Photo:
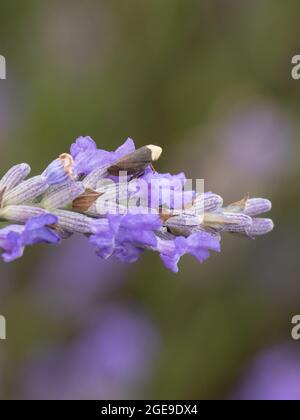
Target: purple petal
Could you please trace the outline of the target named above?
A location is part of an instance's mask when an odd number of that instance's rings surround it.
[[[172,256],[173,257],[169,256],[162,254],[161,253],[160,257],[166,267],[167,268],[173,272],[176,273],[180,272],[179,271],[179,269],[178,264],[180,260],[180,256],[176,255]]]
[[[128,214],[123,217],[123,218],[121,222],[122,227],[133,231],[136,230],[140,230],[144,229],[149,230],[155,230],[160,228],[162,223],[160,219],[159,215],[153,214]]]
[[[206,232],[198,232],[191,235],[187,238],[182,237],[178,237],[173,240],[164,240],[158,239],[156,249],[160,254],[160,256],[166,267],[174,272],[178,272],[178,264],[181,257],[186,254],[193,255],[196,259],[202,263],[210,256],[210,250],[218,252],[220,251],[220,243],[218,239]]]
[[[107,233],[92,235],[89,240],[92,245],[96,246],[96,251],[97,255],[104,259],[105,259],[109,258],[112,254],[114,250],[114,236],[111,232],[107,232]]]
[[[116,258],[123,262],[128,263],[133,263],[137,261],[142,253],[143,253],[145,249],[139,248],[131,243],[127,243],[123,245],[125,246],[120,246],[116,248],[113,254]]]
[[[95,151],[97,148],[95,141],[90,137],[79,137],[76,141],[76,142],[71,145],[71,154],[75,160],[79,155],[80,157],[80,154],[90,151]]]
[[[135,146],[134,141],[130,138],[128,138],[123,145],[122,145],[114,152],[111,153],[115,153],[114,158],[114,160],[117,160],[125,156],[126,155],[131,153],[135,151]]]
[[[39,243],[58,244],[60,241],[60,237],[52,230],[48,226],[52,225],[57,223],[58,219],[56,216],[49,214],[44,215],[33,218],[26,223],[25,229],[23,233],[22,238],[23,245],[33,245]]]
[[[0,247],[4,252],[2,253],[2,257],[5,262],[11,262],[18,258],[22,257],[24,251],[24,247],[22,244],[21,234],[12,230],[13,231],[9,231],[8,228],[6,228],[0,231]]]
[[[133,140],[129,139],[121,146],[114,152],[109,152],[104,150],[98,149],[94,140],[89,137],[79,137],[76,141],[71,147],[71,154],[74,160],[74,172],[78,175],[87,175],[93,171],[98,168],[104,167],[112,164],[122,157],[129,153],[133,152],[135,148]]]

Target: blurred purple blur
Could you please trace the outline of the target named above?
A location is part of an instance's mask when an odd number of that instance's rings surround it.
[[[251,364],[244,377],[238,385],[234,399],[247,400],[300,400],[300,344],[295,345],[287,344],[282,344],[266,350],[257,356],[256,360]]]
[[[27,366],[21,375],[21,399],[33,399],[119,399],[132,398],[141,392],[141,388],[149,377],[158,350],[159,338],[156,330],[144,314],[137,310],[132,309],[133,304],[129,306],[123,304],[119,306],[114,305],[105,307],[88,322],[82,325],[82,331],[73,338],[71,343],[49,350],[42,351],[38,354],[33,354]]]

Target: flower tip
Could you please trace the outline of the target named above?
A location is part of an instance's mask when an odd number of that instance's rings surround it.
[[[250,216],[254,216],[265,213],[269,212],[272,208],[272,204],[270,200],[262,198],[252,198],[247,200],[245,207],[245,214],[246,214]]]
[[[272,219],[264,219],[265,223],[265,228],[266,226],[267,233],[269,233],[273,231],[275,227],[275,225]]]
[[[246,233],[251,237],[253,237],[265,235],[273,231],[274,227],[274,223],[273,220],[269,219],[260,218],[257,218],[253,219],[252,224],[247,230],[246,228]]]
[[[31,169],[30,165],[26,163],[21,163],[19,166],[19,167],[23,172],[27,172],[27,176],[30,173]]]
[[[45,177],[49,185],[55,185],[60,184],[70,179],[74,178],[73,168],[74,162],[73,157],[67,153],[62,154],[48,166],[42,175]]]
[[[132,148],[133,152],[135,149],[135,144],[134,140],[130,137],[128,137],[125,142],[124,145],[127,147]]]
[[[72,156],[70,155],[72,154],[64,153],[60,155],[58,159],[62,162],[65,171],[69,176],[71,179],[73,176],[73,169],[74,161]]]

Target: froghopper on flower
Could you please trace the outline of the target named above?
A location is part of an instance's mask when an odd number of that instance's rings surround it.
[[[177,272],[180,259],[187,254],[194,256],[201,263],[209,257],[211,252],[220,252],[221,235],[226,232],[253,238],[272,232],[274,226],[273,221],[259,216],[271,210],[271,202],[267,199],[246,197],[242,200],[224,207],[223,198],[216,194],[200,192],[187,187],[189,183],[183,173],[176,175],[157,173],[152,164],[160,155],[162,148],[150,145],[137,150],[132,139],[128,140],[114,152],[98,149],[96,143],[89,137],[79,137],[71,147],[70,154],[64,153],[52,162],[41,175],[26,179],[30,172],[30,165],[22,164],[12,167],[0,181],[0,248],[3,260],[9,262],[21,257],[26,246],[41,243],[57,244],[75,233],[83,234],[95,248],[98,255],[103,258],[115,257],[124,262],[131,263],[136,261],[144,251],[157,252],[168,269]],[[130,169],[125,174],[123,168]]]

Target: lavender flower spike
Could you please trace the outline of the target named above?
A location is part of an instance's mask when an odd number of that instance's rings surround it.
[[[56,244],[76,233],[82,234],[95,246],[97,255],[104,258],[114,257],[126,263],[134,263],[146,250],[158,253],[166,267],[174,272],[179,271],[178,264],[182,256],[186,254],[193,255],[201,264],[209,257],[211,252],[220,252],[221,236],[227,232],[253,238],[264,235],[272,231],[274,227],[273,220],[258,216],[271,210],[271,202],[263,198],[252,198],[248,197],[224,207],[222,196],[212,193],[197,194],[193,191],[185,191],[186,178],[183,173],[176,175],[156,173],[150,161],[144,158],[140,148],[136,152],[133,140],[129,139],[115,151],[111,152],[100,149],[90,137],[79,137],[71,147],[70,154],[64,153],[51,163],[41,175],[25,180],[31,169],[27,164],[15,165],[0,181],[0,223],[5,226],[0,231],[0,250],[6,263],[22,256],[26,246],[41,242]],[[118,170],[120,161],[127,167],[129,176]],[[152,150],[162,150],[157,146],[152,146]]]

